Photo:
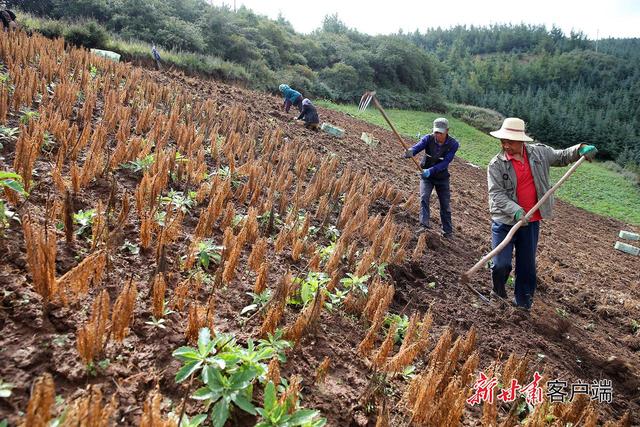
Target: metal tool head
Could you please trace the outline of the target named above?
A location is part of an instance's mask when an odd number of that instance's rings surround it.
[[[374,91],[368,91],[363,94],[360,101],[358,109],[359,112],[365,111],[371,101],[376,94],[376,92]]]

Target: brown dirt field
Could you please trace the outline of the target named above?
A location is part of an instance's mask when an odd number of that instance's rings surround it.
[[[459,277],[491,248],[485,171],[456,158],[451,166],[454,239],[441,239],[436,230],[428,234],[428,248],[420,259],[388,267],[396,291],[389,311],[402,314],[431,310],[434,316],[429,351],[448,325],[458,337],[475,325],[481,370],[497,360],[504,361],[512,353],[529,356],[531,371],[537,369],[549,377],[569,381],[610,379],[613,383],[613,403],[596,406],[601,420],[617,420],[629,411],[633,425],[640,424],[640,333],[632,329],[632,321],[640,321],[640,259],[612,249],[620,228],[639,232],[634,227],[578,209],[558,200],[553,218],[542,223],[538,257],[538,289],[533,308],[529,315],[509,307],[485,304],[460,284]],[[149,279],[157,268],[153,251],[134,256],[122,249],[114,250],[106,278],[76,304],[43,308],[40,296],[34,292],[27,262],[22,226],[12,220],[0,243],[0,379],[15,385],[10,398],[0,398],[0,417],[15,425],[26,410],[33,381],[44,372],[52,373],[57,393],[68,402],[84,393],[89,385],[99,386],[107,396],[115,394],[118,405],[115,425],[138,425],[145,396],[156,386],[176,407],[186,392],[186,385],[173,382],[179,364],[170,353],[185,343],[186,312],[167,315],[166,330],[154,328],[145,323],[151,316]],[[347,167],[362,174],[368,173],[374,182],[386,182],[406,194],[418,193],[418,178],[413,164],[403,158],[392,133],[339,113],[319,108],[320,118],[347,130],[343,139],[305,129],[280,110],[281,97],[187,76],[179,72],[142,70],[143,78],[185,94],[196,103],[211,100],[223,110],[237,105],[247,112],[247,124],[257,126],[259,139],[275,127],[282,129],[284,142],[310,148],[321,158],[333,152],[340,161],[339,173]],[[376,425],[376,413],[361,399],[372,384],[373,372],[355,350],[367,331],[368,323],[356,316],[323,310],[318,327],[290,352],[281,374],[303,376],[303,406],[320,410],[331,426]],[[101,289],[107,289],[113,303],[122,285],[131,277],[141,285],[132,328],[123,345],[108,344],[103,357],[111,362],[94,376],[87,374],[76,350],[75,331],[88,317],[92,301]],[[223,288],[210,289],[217,297],[215,323],[217,330],[234,332],[241,343],[256,336],[262,322],[258,315],[246,321],[238,315],[251,300],[245,293],[251,290],[256,276],[245,267],[250,251],[244,248],[235,280]],[[199,216],[200,205],[186,215],[180,238],[168,248],[169,292],[182,280],[179,256],[184,255]],[[56,191],[47,172],[52,160],[40,155],[35,165],[37,185],[29,198],[28,214],[42,220],[47,202]],[[81,241],[71,250],[64,245],[64,233],[59,230],[56,266],[58,278],[88,254],[89,244]],[[76,197],[75,210],[93,208],[99,199],[106,203],[113,184],[99,177]],[[387,397],[393,405],[391,426],[407,425],[410,417],[400,401],[408,382],[399,376],[390,381]],[[271,288],[287,269],[304,270],[304,262],[292,263],[287,249],[279,255],[270,250]],[[133,195],[142,175],[118,168],[114,173],[118,192]],[[115,248],[127,241],[138,242],[138,221],[133,209]],[[418,225],[416,215],[401,208],[394,208],[394,222],[414,231]],[[488,296],[491,287],[489,271],[485,268],[471,280],[471,286]],[[5,143],[0,155],[0,170],[12,170],[15,144]],[[314,385],[314,371],[326,355],[332,362],[324,384]],[[462,424],[480,425],[481,409],[466,406]],[[391,204],[381,199],[372,205],[371,214],[386,214]],[[358,139],[364,131],[374,134],[381,142],[374,148]],[[239,416],[227,425],[252,425],[255,419]],[[437,198],[432,196],[432,216],[437,230],[439,223]],[[429,350],[417,358],[418,371],[428,360]],[[291,322],[297,312],[288,307],[283,324]],[[99,98],[94,118],[103,115],[104,100]],[[17,128],[19,113],[9,117],[8,126]],[[190,400],[186,412],[193,413],[200,407]],[[213,239],[222,241],[222,230],[215,229]],[[412,250],[419,236],[413,235],[408,246]],[[500,407],[500,420],[510,407]],[[207,300],[204,289],[198,300]],[[116,145],[111,135],[109,145]]]

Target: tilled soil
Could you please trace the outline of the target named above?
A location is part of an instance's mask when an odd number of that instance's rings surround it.
[[[532,311],[526,314],[507,305],[488,305],[461,285],[459,277],[490,249],[490,232],[485,171],[456,158],[451,166],[452,207],[455,232],[453,239],[440,238],[437,197],[431,197],[434,228],[428,235],[428,247],[422,259],[388,267],[396,290],[390,311],[406,315],[431,308],[434,315],[433,342],[448,325],[459,335],[476,326],[481,369],[513,352],[529,356],[533,366],[550,377],[569,381],[611,379],[614,388],[613,403],[599,405],[600,419],[618,419],[628,410],[633,416],[640,411],[640,332],[633,325],[640,320],[640,259],[612,249],[619,230],[639,231],[634,227],[578,209],[560,200],[556,203],[553,219],[542,222],[538,258],[538,289]],[[106,395],[117,394],[117,425],[137,425],[147,393],[156,386],[176,407],[186,392],[186,385],[176,385],[173,379],[179,365],[170,352],[186,343],[183,332],[187,314],[175,313],[168,316],[165,329],[150,327],[149,288],[141,288],[132,331],[121,346],[109,345],[104,356],[110,360],[93,375],[87,374],[75,348],[75,331],[85,320],[98,290],[94,289],[75,306],[43,308],[31,285],[21,227],[15,221],[0,240],[0,299],[0,378],[14,385],[12,397],[0,399],[0,419],[8,418],[12,426],[26,410],[31,386],[37,376],[50,371],[56,384],[56,393],[69,402],[91,385],[100,385]],[[261,132],[280,126],[288,144],[303,144],[323,156],[333,152],[342,165],[370,175],[375,182],[384,181],[409,194],[418,192],[418,177],[413,162],[399,158],[402,152],[392,133],[341,113],[319,108],[320,119],[346,129],[346,135],[339,139],[322,132],[308,131],[292,121],[293,110],[286,115],[281,109],[281,97],[191,77],[169,70],[162,72],[144,70],[145,75],[160,84],[178,88],[200,100],[211,99],[226,106],[239,105],[248,112],[248,122],[259,124]],[[300,374],[303,379],[303,406],[320,410],[332,426],[375,425],[376,415],[361,400],[371,383],[372,371],[355,352],[369,325],[347,314],[324,312],[317,328],[289,353],[282,375]],[[245,322],[237,313],[251,301],[245,293],[252,289],[255,273],[240,273],[232,285],[215,290],[218,300],[215,323],[220,330],[234,332],[241,342],[257,334],[261,322],[258,315]],[[123,250],[116,252],[102,285],[114,300],[122,284],[132,276],[145,283],[156,269],[153,253],[132,256]],[[76,209],[92,207],[109,196],[111,183],[98,179],[76,200]],[[66,248],[60,236],[56,264],[58,277],[76,265],[86,247]],[[404,425],[408,419],[400,401],[407,382],[399,378],[392,380],[392,425]],[[189,231],[193,230],[198,217],[194,212],[185,218],[184,238],[170,248],[176,253],[169,257],[169,271],[178,271],[178,253],[187,246]],[[52,186],[46,182],[35,189],[30,199],[32,217],[40,218]],[[141,177],[120,169],[116,174],[119,189],[133,192]],[[491,286],[489,270],[483,269],[470,280],[473,287],[488,297]],[[412,229],[419,228],[415,213],[399,209],[393,212],[395,221]],[[292,262],[283,255],[272,255],[272,278],[280,277]],[[332,360],[325,382],[314,386],[314,371],[326,355]],[[466,407],[464,425],[479,425],[479,408]],[[13,161],[12,145],[5,144],[0,165],[5,170]],[[137,241],[138,227],[126,225],[120,241]],[[372,133],[381,143],[370,147],[359,139],[362,132]],[[385,203],[374,204],[373,209],[384,215],[390,207]],[[254,421],[239,416],[230,424],[247,425]],[[172,290],[181,278],[175,272],[168,286]],[[48,165],[40,159],[35,168],[44,172]],[[240,265],[242,269],[249,255],[245,249]],[[217,242],[223,237],[218,229],[213,237]],[[198,406],[190,404],[186,411],[192,413]],[[416,246],[417,233],[409,246]],[[287,312],[287,322],[296,314]],[[487,150],[498,151],[498,143]]]

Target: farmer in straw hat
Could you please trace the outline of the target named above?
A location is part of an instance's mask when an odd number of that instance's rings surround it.
[[[487,172],[488,178],[489,208],[492,219],[492,248],[498,246],[506,236],[513,225],[524,218],[526,214],[551,187],[549,180],[549,166],[565,166],[585,156],[590,162],[598,150],[592,145],[579,144],[563,150],[557,150],[539,143],[524,144],[533,140],[525,134],[525,122],[518,118],[506,118],[499,130],[489,133],[501,141],[502,151],[490,161]],[[540,220],[552,217],[553,198],[551,196],[529,219],[527,225],[519,228],[508,245],[493,258],[492,273],[493,295],[507,299],[505,285],[512,269],[512,254],[515,246],[515,294],[514,305],[528,310],[531,306],[536,286],[536,254]]]

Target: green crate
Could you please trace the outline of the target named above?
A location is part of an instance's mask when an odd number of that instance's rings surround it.
[[[330,134],[339,138],[343,137],[345,133],[345,130],[330,124],[331,123],[323,122],[320,129]]]

